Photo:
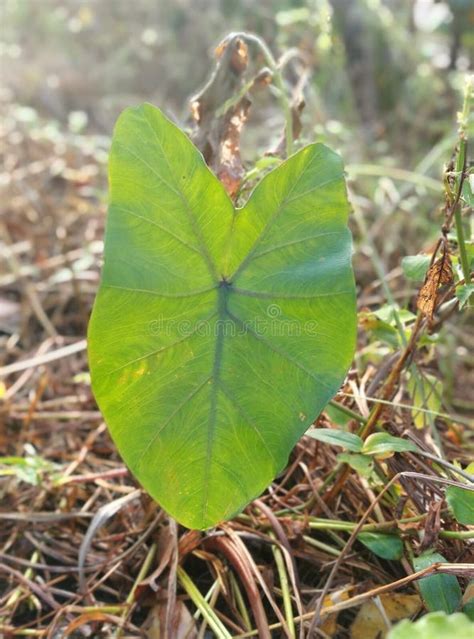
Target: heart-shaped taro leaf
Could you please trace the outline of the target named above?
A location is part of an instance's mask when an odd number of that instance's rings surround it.
[[[341,158],[322,144],[312,144],[298,152],[262,179],[243,208],[237,210],[190,140],[157,109],[147,104],[124,111],[116,124],[110,157],[110,202],[105,241],[105,265],[89,328],[89,357],[94,394],[122,457],[145,489],[184,526],[203,529],[233,516],[263,491],[286,463],[292,448],[340,386],[350,364],[356,343],[355,289],[351,267],[351,236],[347,227],[348,207]]]

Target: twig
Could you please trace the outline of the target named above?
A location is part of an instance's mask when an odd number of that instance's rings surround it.
[[[11,374],[39,366],[86,350],[87,346],[87,339],[82,339],[82,340],[55,350],[55,351],[35,356],[35,357],[4,366],[0,368],[0,377],[5,377]]]
[[[473,568],[472,564],[460,564],[434,563],[421,570],[406,576],[394,582],[380,586],[345,601],[340,602],[330,606],[324,607],[321,611],[321,616],[328,616],[360,605],[366,601],[374,597],[397,589],[423,577],[433,574],[457,574],[469,577],[473,572]],[[258,635],[257,631],[252,631],[237,635],[234,635],[233,639],[246,639]],[[310,620],[314,614],[312,611],[301,616],[294,618],[295,622],[302,622]],[[276,630],[281,627],[281,623],[274,623],[269,626],[271,630]]]
[[[271,51],[264,41],[257,35],[245,32],[236,34],[245,41],[254,43],[261,51],[265,59],[265,61],[272,73],[273,80],[278,93],[278,98],[285,116],[285,129],[286,153],[289,158],[293,151],[293,122],[290,102],[286,92],[280,66],[276,61]]]
[[[44,310],[34,287],[21,273],[21,267],[14,253],[7,247],[7,259],[13,272],[22,285],[25,293],[31,305],[32,309],[38,320],[46,332],[51,337],[55,337],[58,335],[56,330]],[[3,222],[0,222],[0,227],[1,235],[6,238],[11,245],[11,238],[8,230],[6,226]]]
[[[308,635],[309,638],[319,622],[321,610],[324,599],[328,592],[335,576],[340,567],[343,560],[347,555],[366,521],[374,509],[391,486],[402,477],[409,477],[419,479],[427,480],[432,482],[459,486],[459,482],[455,482],[442,478],[429,476],[414,472],[408,471],[404,471],[396,474],[384,487],[373,502],[370,505],[357,525],[353,530],[344,548],[332,568],[318,601]],[[473,491],[474,487],[462,486]],[[472,565],[470,567],[474,573]]]

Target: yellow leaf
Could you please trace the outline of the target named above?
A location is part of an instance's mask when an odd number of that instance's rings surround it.
[[[372,600],[363,604],[358,613],[351,627],[351,639],[383,639],[389,631],[389,629],[377,605]],[[388,619],[391,623],[413,616],[421,609],[422,605],[421,598],[417,595],[407,595],[401,594],[389,593],[380,596],[379,598]]]
[[[349,585],[325,597],[323,604],[323,609],[349,599],[350,590],[353,590],[353,586]],[[320,629],[329,637],[335,637],[338,630],[337,621],[338,613],[333,613],[324,618]]]

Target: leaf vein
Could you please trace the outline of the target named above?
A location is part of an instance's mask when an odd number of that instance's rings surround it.
[[[187,242],[175,234],[165,227],[159,224],[154,220],[141,215],[129,209],[122,206],[114,205],[116,209],[123,211],[143,221],[147,222],[151,225],[154,226],[172,237],[179,242],[184,246],[204,257],[202,251]]]
[[[178,340],[157,349],[132,360],[131,360],[107,373],[109,375],[115,374],[117,372],[129,366],[130,365],[146,359],[153,356],[167,351],[176,346],[185,342],[195,335],[201,326],[198,321],[194,330],[187,335]],[[213,318],[217,314],[214,312],[202,321],[206,322]]]
[[[206,262],[211,275],[216,281],[218,279],[215,266],[208,251],[208,248],[201,233],[194,215],[192,212],[190,205],[182,190],[178,189],[176,192],[180,198],[184,206],[189,222],[198,242],[202,247]],[[155,129],[144,112],[142,112],[142,117],[143,119],[151,130],[161,150],[162,156],[169,169],[171,175],[173,175],[172,169],[164,150],[163,144]]]
[[[212,291],[217,289],[217,286],[213,286],[184,293],[172,294],[166,293],[162,293],[154,291],[147,289],[140,289],[109,284],[102,284],[102,286],[106,288],[110,288],[124,291],[148,294],[154,296],[169,299],[194,297],[204,293]]]
[[[294,190],[306,171],[303,171],[290,189],[287,194],[268,221],[255,241],[247,256],[243,260],[231,278],[234,280],[239,276],[252,260],[255,256],[255,252],[262,240],[268,233],[276,220],[287,205],[288,204],[301,198],[308,194],[342,178],[342,174],[325,182],[321,183],[309,190],[290,199],[289,196]],[[317,156],[315,156],[307,166],[305,170],[309,168],[314,160]]]
[[[241,295],[251,297],[266,299],[266,298],[275,299],[317,299],[325,297],[332,297],[354,293],[350,290],[347,290],[309,295],[306,296],[302,295],[287,295],[277,292],[254,291],[243,289],[236,287],[232,287],[232,291]]]
[[[323,387],[332,392],[333,389],[325,383],[311,371],[290,356],[284,351],[276,347],[266,340],[249,326],[244,324],[239,318],[229,311],[226,312],[232,320],[240,325],[245,326],[246,331],[258,341],[287,361],[289,362],[299,369]]]
[[[220,382],[219,386],[224,395],[228,398],[238,411],[241,415],[249,424],[256,433],[261,440],[265,449],[277,468],[277,462],[275,457],[273,453],[267,444],[265,439],[258,428],[253,421],[248,415],[245,410],[241,407],[234,395]]]
[[[256,259],[274,252],[281,249],[303,243],[323,237],[335,235],[345,235],[345,231],[334,231],[332,232],[322,233],[312,236],[310,236],[297,240],[290,241],[279,245],[270,247],[266,250],[260,252],[253,255],[253,259]]]
[[[208,377],[202,382],[186,396],[182,402],[174,409],[168,418],[161,426],[153,436],[150,440],[141,454],[137,462],[137,468],[139,468],[143,462],[145,456],[162,431],[171,423],[173,419],[186,404],[210,381],[211,377]]]

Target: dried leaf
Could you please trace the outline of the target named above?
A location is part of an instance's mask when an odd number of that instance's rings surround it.
[[[424,528],[424,534],[420,549],[422,551],[434,546],[437,541],[441,526],[440,517],[440,513],[443,502],[441,501],[432,501],[429,506]]]
[[[172,626],[171,630],[173,639],[196,639],[198,633],[195,620],[182,600],[177,600],[174,609],[172,617]],[[166,623],[166,603],[159,603],[151,609],[149,614],[143,626],[146,639],[164,639],[165,635],[164,630]]]
[[[249,63],[248,46],[242,37],[236,34],[231,34],[220,43],[216,49],[217,66],[210,79],[201,91],[191,99],[191,110],[192,118],[197,126],[192,136],[193,141],[203,154],[207,163],[217,176],[232,199],[236,199],[245,170],[242,164],[240,152],[240,138],[243,127],[247,119],[251,102],[250,95],[256,91],[266,87],[272,82],[272,71],[266,67],[259,70],[254,77],[249,79],[248,74]]]
[[[175,548],[174,541],[174,536],[169,526],[162,526],[157,534],[158,542],[158,550],[157,554],[160,559],[157,568],[145,579],[138,585],[137,590],[140,590],[150,588],[154,591],[158,591],[159,586],[157,581],[162,574],[170,565],[172,561]]]
[[[240,74],[244,72],[248,65],[248,47],[246,43],[240,38],[236,38],[235,45],[232,50],[231,57],[231,67],[235,72]]]
[[[64,638],[72,636],[78,628],[83,628],[83,630],[89,637],[91,632],[93,632],[92,625],[93,623],[102,622],[103,624],[107,623],[113,623],[116,625],[122,622],[122,618],[97,610],[95,611],[91,611],[81,614],[75,618],[63,629],[61,634]],[[87,624],[91,624],[85,628],[83,627]]]
[[[302,123],[301,116],[306,104],[302,94],[296,94],[290,106],[292,122],[292,131],[293,139],[297,140],[300,136],[302,129]],[[280,139],[274,148],[266,153],[266,155],[277,156],[283,156],[285,153],[286,137],[285,130]]]
[[[453,279],[452,264],[449,254],[446,250],[443,255],[432,264],[428,270],[424,283],[418,294],[417,305],[418,309],[431,321],[433,318],[433,314],[436,306],[438,289],[442,285],[451,283]]]
[[[219,44],[216,50],[217,66],[208,83],[191,101],[191,113],[197,127],[192,137],[196,145],[204,155],[206,161],[224,185],[231,198],[235,198],[244,174],[240,153],[240,137],[243,126],[246,121],[251,102],[247,91],[257,87],[257,83],[268,82],[268,71],[263,75],[258,74],[255,80],[246,85],[245,75],[248,65],[248,46],[240,36],[232,34]]]
[[[381,639],[386,636],[389,630],[379,608],[374,601],[368,601],[362,605],[351,627],[351,639]],[[395,622],[412,616],[421,610],[422,605],[421,598],[417,595],[410,595],[391,593],[380,595],[379,599],[387,618],[391,622]]]
[[[242,162],[240,152],[240,137],[243,126],[246,121],[251,102],[248,98],[244,97],[236,106],[232,108],[226,113],[222,127],[222,141],[220,141],[217,165],[215,169],[216,174],[219,179],[232,199],[235,199],[245,172]]]
[[[324,617],[320,627],[323,633],[327,636],[336,639],[339,628],[337,623],[338,613],[334,613]],[[352,589],[351,585],[342,588],[325,597],[323,603],[323,609],[349,599],[349,595]]]
[[[85,562],[94,537],[98,529],[117,513],[122,508],[130,502],[140,496],[142,490],[138,489],[132,492],[105,504],[95,514],[82,541],[79,551],[78,563],[79,590],[84,593],[86,587],[85,576]]]

